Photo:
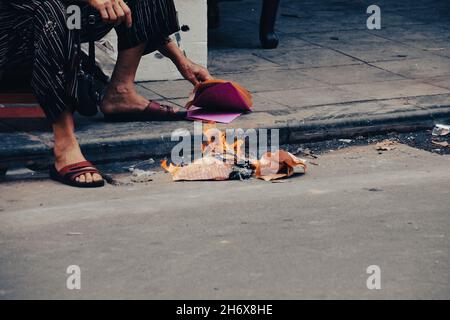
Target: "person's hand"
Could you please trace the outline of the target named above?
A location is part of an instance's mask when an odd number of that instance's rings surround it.
[[[207,69],[187,59],[183,62],[177,65],[178,69],[184,78],[192,83],[194,86],[201,82],[205,82],[204,81],[213,79],[211,75],[209,73]]]
[[[115,24],[119,24],[125,22],[127,27],[130,28],[132,25],[132,18],[131,11],[127,4],[122,0],[88,0],[89,5],[95,8],[100,14],[104,22],[109,23]]]

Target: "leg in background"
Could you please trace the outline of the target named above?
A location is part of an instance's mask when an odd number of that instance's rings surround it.
[[[280,0],[263,0],[263,5],[261,18],[260,25],[260,37],[261,43],[263,48],[268,49],[272,49],[277,47],[279,41],[277,36],[274,31]]]
[[[220,23],[220,16],[219,1],[217,0],[208,0],[207,2],[208,10],[207,8],[208,18],[208,28],[210,29],[214,29],[219,27]]]

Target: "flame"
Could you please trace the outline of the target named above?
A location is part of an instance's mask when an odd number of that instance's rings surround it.
[[[168,167],[167,162],[167,160],[163,160],[161,163],[161,167],[173,175],[174,174],[182,167],[178,165],[176,166],[175,166],[171,163]]]
[[[239,160],[245,159],[244,140],[240,139],[236,139],[231,143],[227,143],[226,132],[217,128],[214,122],[203,124],[203,134],[206,141],[203,142],[201,148],[203,157],[215,157],[222,160],[227,163],[234,163]],[[182,166],[178,165],[176,166],[172,164],[168,165],[167,160],[161,161],[161,167],[171,174],[175,174]],[[257,161],[256,159],[252,159],[251,162]]]
[[[214,123],[209,123],[204,126],[203,134],[206,138],[206,142],[202,144],[202,149],[203,155],[212,155],[210,156],[219,155],[228,155],[232,156],[241,157],[244,155],[244,151],[242,147],[244,145],[244,141],[241,139],[237,139],[232,143],[228,145],[227,140],[226,133],[217,128]]]
[[[251,160],[250,159],[250,163],[253,168],[254,171],[257,176],[259,176],[261,172],[261,165],[259,160],[255,159]]]
[[[280,150],[263,154],[260,159],[245,157],[244,140],[235,138],[234,143],[227,143],[226,132],[223,132],[217,128],[214,123],[209,123],[205,125],[203,132],[206,142],[202,143],[202,153],[203,157],[186,166],[179,165],[167,164],[167,160],[162,160],[161,167],[174,176],[174,180],[205,180],[204,176],[204,172],[210,172],[212,166],[221,166],[227,170],[231,168],[231,164],[244,160],[250,163],[256,177],[268,181],[292,176],[297,171],[293,168],[300,169],[300,172],[306,173],[307,168],[305,160],[301,159],[286,151]],[[221,180],[225,177],[223,172],[219,176]],[[197,175],[200,167],[201,175]],[[192,176],[193,173],[197,174],[194,179]],[[183,177],[175,176],[177,173]],[[212,177],[217,180],[217,175]]]

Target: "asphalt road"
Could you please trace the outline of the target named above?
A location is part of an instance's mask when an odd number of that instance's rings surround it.
[[[260,180],[219,182],[171,182],[169,174],[159,173],[150,183],[106,187],[100,190],[85,191],[62,186],[47,180],[35,179],[2,183],[0,187],[0,298],[53,298],[74,299],[78,298],[255,299],[346,298],[367,299],[404,298],[437,299],[450,298],[449,258],[450,254],[450,156],[434,154],[398,144],[396,149],[379,154],[372,146],[360,146],[324,153],[304,176],[297,176],[282,183],[268,183]],[[81,270],[81,290],[69,290],[66,286],[66,268],[76,264]],[[366,269],[372,265],[380,266],[381,289],[368,290]]]

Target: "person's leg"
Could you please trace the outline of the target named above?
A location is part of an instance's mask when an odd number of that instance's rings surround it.
[[[146,46],[146,42],[132,48],[119,51],[118,57],[111,80],[101,106],[101,111],[106,114],[111,113],[115,113],[135,111],[139,111],[144,109],[149,105],[149,100],[138,94],[134,86],[134,82],[137,70]]]
[[[65,110],[53,124],[54,141],[55,168],[59,171],[65,166],[86,160],[83,155],[74,132],[74,121],[72,113]],[[87,173],[76,178],[76,181],[90,183],[94,181],[101,181],[102,177],[98,174]]]
[[[74,35],[66,28],[66,10],[64,4],[60,1],[32,1],[33,8],[34,36],[35,47],[33,72],[31,85],[40,104],[47,116],[53,122],[55,165],[57,170],[69,165],[86,160],[82,154],[74,132],[74,125],[72,111],[76,89],[76,75],[74,41]],[[97,174],[86,173],[76,178],[80,182],[89,182],[102,180],[101,176]]]
[[[101,106],[102,113],[117,113],[139,111],[143,110],[149,105],[150,101],[137,93],[134,86],[134,81],[137,69],[142,56],[155,50],[163,44],[168,35],[178,31],[179,29],[175,6],[173,0],[128,0],[127,2],[131,10],[133,18],[133,24],[131,28],[127,28],[122,24],[116,28],[118,39],[119,53],[117,62],[112,76],[112,80]]]

